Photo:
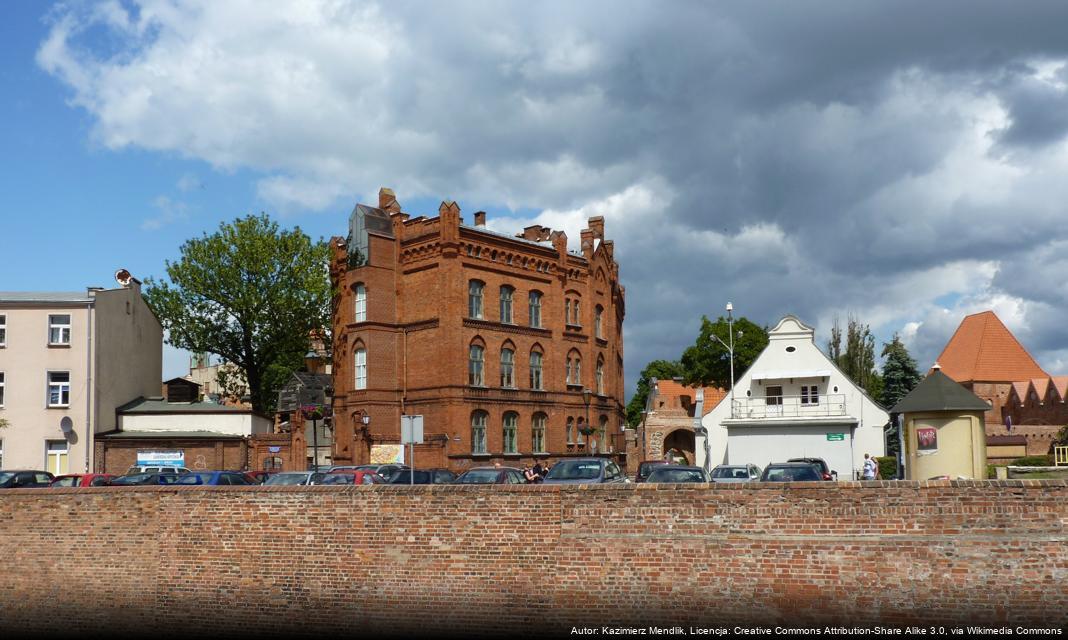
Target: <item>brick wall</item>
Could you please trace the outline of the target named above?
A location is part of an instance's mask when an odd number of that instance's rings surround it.
[[[0,581],[0,623],[6,629],[146,636],[159,633],[265,635],[289,630],[317,634],[359,631],[371,637],[433,631],[565,634],[573,624],[667,625],[750,623],[798,625],[831,623],[1065,625],[1068,621],[1068,481],[926,482],[700,486],[675,485],[468,487],[161,487],[6,491],[0,494],[0,538],[5,544],[4,580]]]

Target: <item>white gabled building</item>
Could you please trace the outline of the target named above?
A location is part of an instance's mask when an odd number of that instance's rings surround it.
[[[696,450],[698,465],[704,465],[707,450],[707,469],[722,464],[755,464],[763,469],[770,463],[801,457],[822,457],[841,480],[853,479],[862,467],[865,452],[879,457],[885,454],[883,428],[889,420],[888,414],[841,371],[814,343],[814,330],[788,314],[769,333],[769,344],[747,371],[737,379],[733,392],[705,416],[702,423],[707,433],[707,449],[703,437],[698,436]]]

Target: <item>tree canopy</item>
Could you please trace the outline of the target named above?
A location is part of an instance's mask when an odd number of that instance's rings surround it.
[[[851,315],[848,320],[845,345],[845,351],[842,350],[842,329],[836,316],[834,320],[828,345],[828,355],[843,372],[854,382],[860,386],[874,399],[881,400],[882,394],[882,379],[875,366],[875,340],[868,325],[862,323]]]
[[[881,401],[887,411],[895,405],[918,385],[922,378],[915,361],[896,333],[891,342],[885,343],[881,354],[884,359],[882,374],[883,387]],[[900,440],[896,429],[892,425],[887,434],[887,454],[896,456],[900,450]]]
[[[290,231],[283,230],[264,213],[221,224],[217,232],[184,242],[179,261],[165,263],[169,282],[147,279],[145,297],[166,330],[168,344],[191,351],[213,353],[243,369],[254,410],[266,413],[273,412],[278,388],[293,371],[300,367],[314,335],[330,327],[330,286],[328,274],[328,247],[324,241],[314,242],[297,227]]]
[[[681,361],[685,383],[691,386],[714,386],[725,389],[731,386],[731,357],[729,349],[725,345],[731,345],[728,319],[722,316],[712,323],[706,316],[702,316],[701,328],[695,343],[684,351]],[[733,320],[734,338],[734,374],[735,380],[746,371],[766,347],[769,341],[767,330],[744,317]]]

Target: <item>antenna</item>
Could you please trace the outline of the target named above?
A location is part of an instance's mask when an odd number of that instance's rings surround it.
[[[125,287],[129,285],[133,278],[129,271],[123,268],[116,271],[114,276],[116,281],[122,286]]]

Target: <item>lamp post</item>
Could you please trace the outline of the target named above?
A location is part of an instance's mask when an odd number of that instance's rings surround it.
[[[370,440],[369,425],[371,421],[371,417],[368,413],[364,412],[360,419],[361,424],[362,422],[363,439],[365,442]],[[355,449],[352,454],[353,459],[355,462]],[[361,447],[364,445],[361,443]],[[368,459],[367,462],[371,462]]]
[[[710,335],[728,350],[730,361],[730,392],[729,396],[731,412],[731,417],[734,416],[734,352],[733,339],[734,335],[733,328],[733,319],[732,315],[733,307],[732,303],[728,302],[726,306],[726,310],[728,314],[728,322],[729,344],[714,334]]]
[[[589,408],[591,400],[592,392],[589,388],[584,387],[582,392],[585,409],[585,422],[584,427],[580,430],[587,439],[587,442],[589,437],[593,432],[592,425],[590,424],[589,413]]]

